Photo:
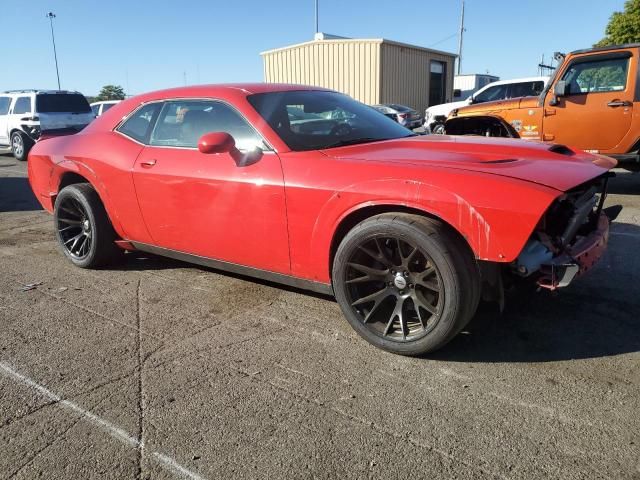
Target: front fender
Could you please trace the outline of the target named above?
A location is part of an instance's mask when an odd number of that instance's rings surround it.
[[[320,211],[312,231],[311,246],[311,259],[330,258],[331,245],[341,224],[358,211],[371,206],[388,207],[387,211],[393,211],[393,207],[410,208],[440,219],[449,225],[464,237],[478,260],[501,262],[512,262],[518,255],[551,202],[561,193],[556,190],[522,181],[471,173],[448,176],[451,182],[435,182],[389,179],[364,182],[352,185],[333,194]],[[329,276],[327,264],[325,275]]]

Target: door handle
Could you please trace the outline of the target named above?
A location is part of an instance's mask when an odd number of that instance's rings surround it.
[[[627,107],[632,106],[632,103],[628,101],[625,101],[615,100],[610,102],[606,105],[609,107],[615,108],[616,107]]]
[[[155,159],[149,159],[151,160],[146,160],[141,162],[140,165],[144,168],[150,168],[154,166],[156,164],[157,160]]]

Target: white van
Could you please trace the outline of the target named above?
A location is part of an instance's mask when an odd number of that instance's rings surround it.
[[[72,129],[78,131],[90,123],[95,117],[85,97],[80,92],[55,90],[19,90],[0,93],[0,148],[10,147],[15,158],[22,161],[26,160],[30,149],[44,131]]]
[[[447,103],[428,107],[425,112],[425,118],[424,125],[426,133],[444,134],[444,123],[449,115],[454,109],[473,104],[499,100],[529,96],[538,96],[543,90],[549,79],[547,76],[498,81],[488,84],[463,101]]]

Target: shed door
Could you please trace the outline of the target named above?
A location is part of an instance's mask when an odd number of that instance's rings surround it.
[[[431,60],[430,65],[429,99],[429,106],[437,105],[445,103],[446,83],[446,65],[444,62]]]

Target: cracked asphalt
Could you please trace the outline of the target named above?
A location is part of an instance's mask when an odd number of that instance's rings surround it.
[[[640,174],[618,173],[607,205],[622,203],[625,208],[613,227],[609,252],[595,270],[558,295],[543,292],[511,297],[503,315],[485,306],[463,333],[441,352],[421,360],[394,356],[369,346],[352,331],[332,299],[156,257],[132,255],[119,267],[96,271],[76,269],[56,250],[50,216],[39,208],[26,181],[26,164],[0,154],[0,478],[24,479],[133,478],[297,478],[640,479]]]

